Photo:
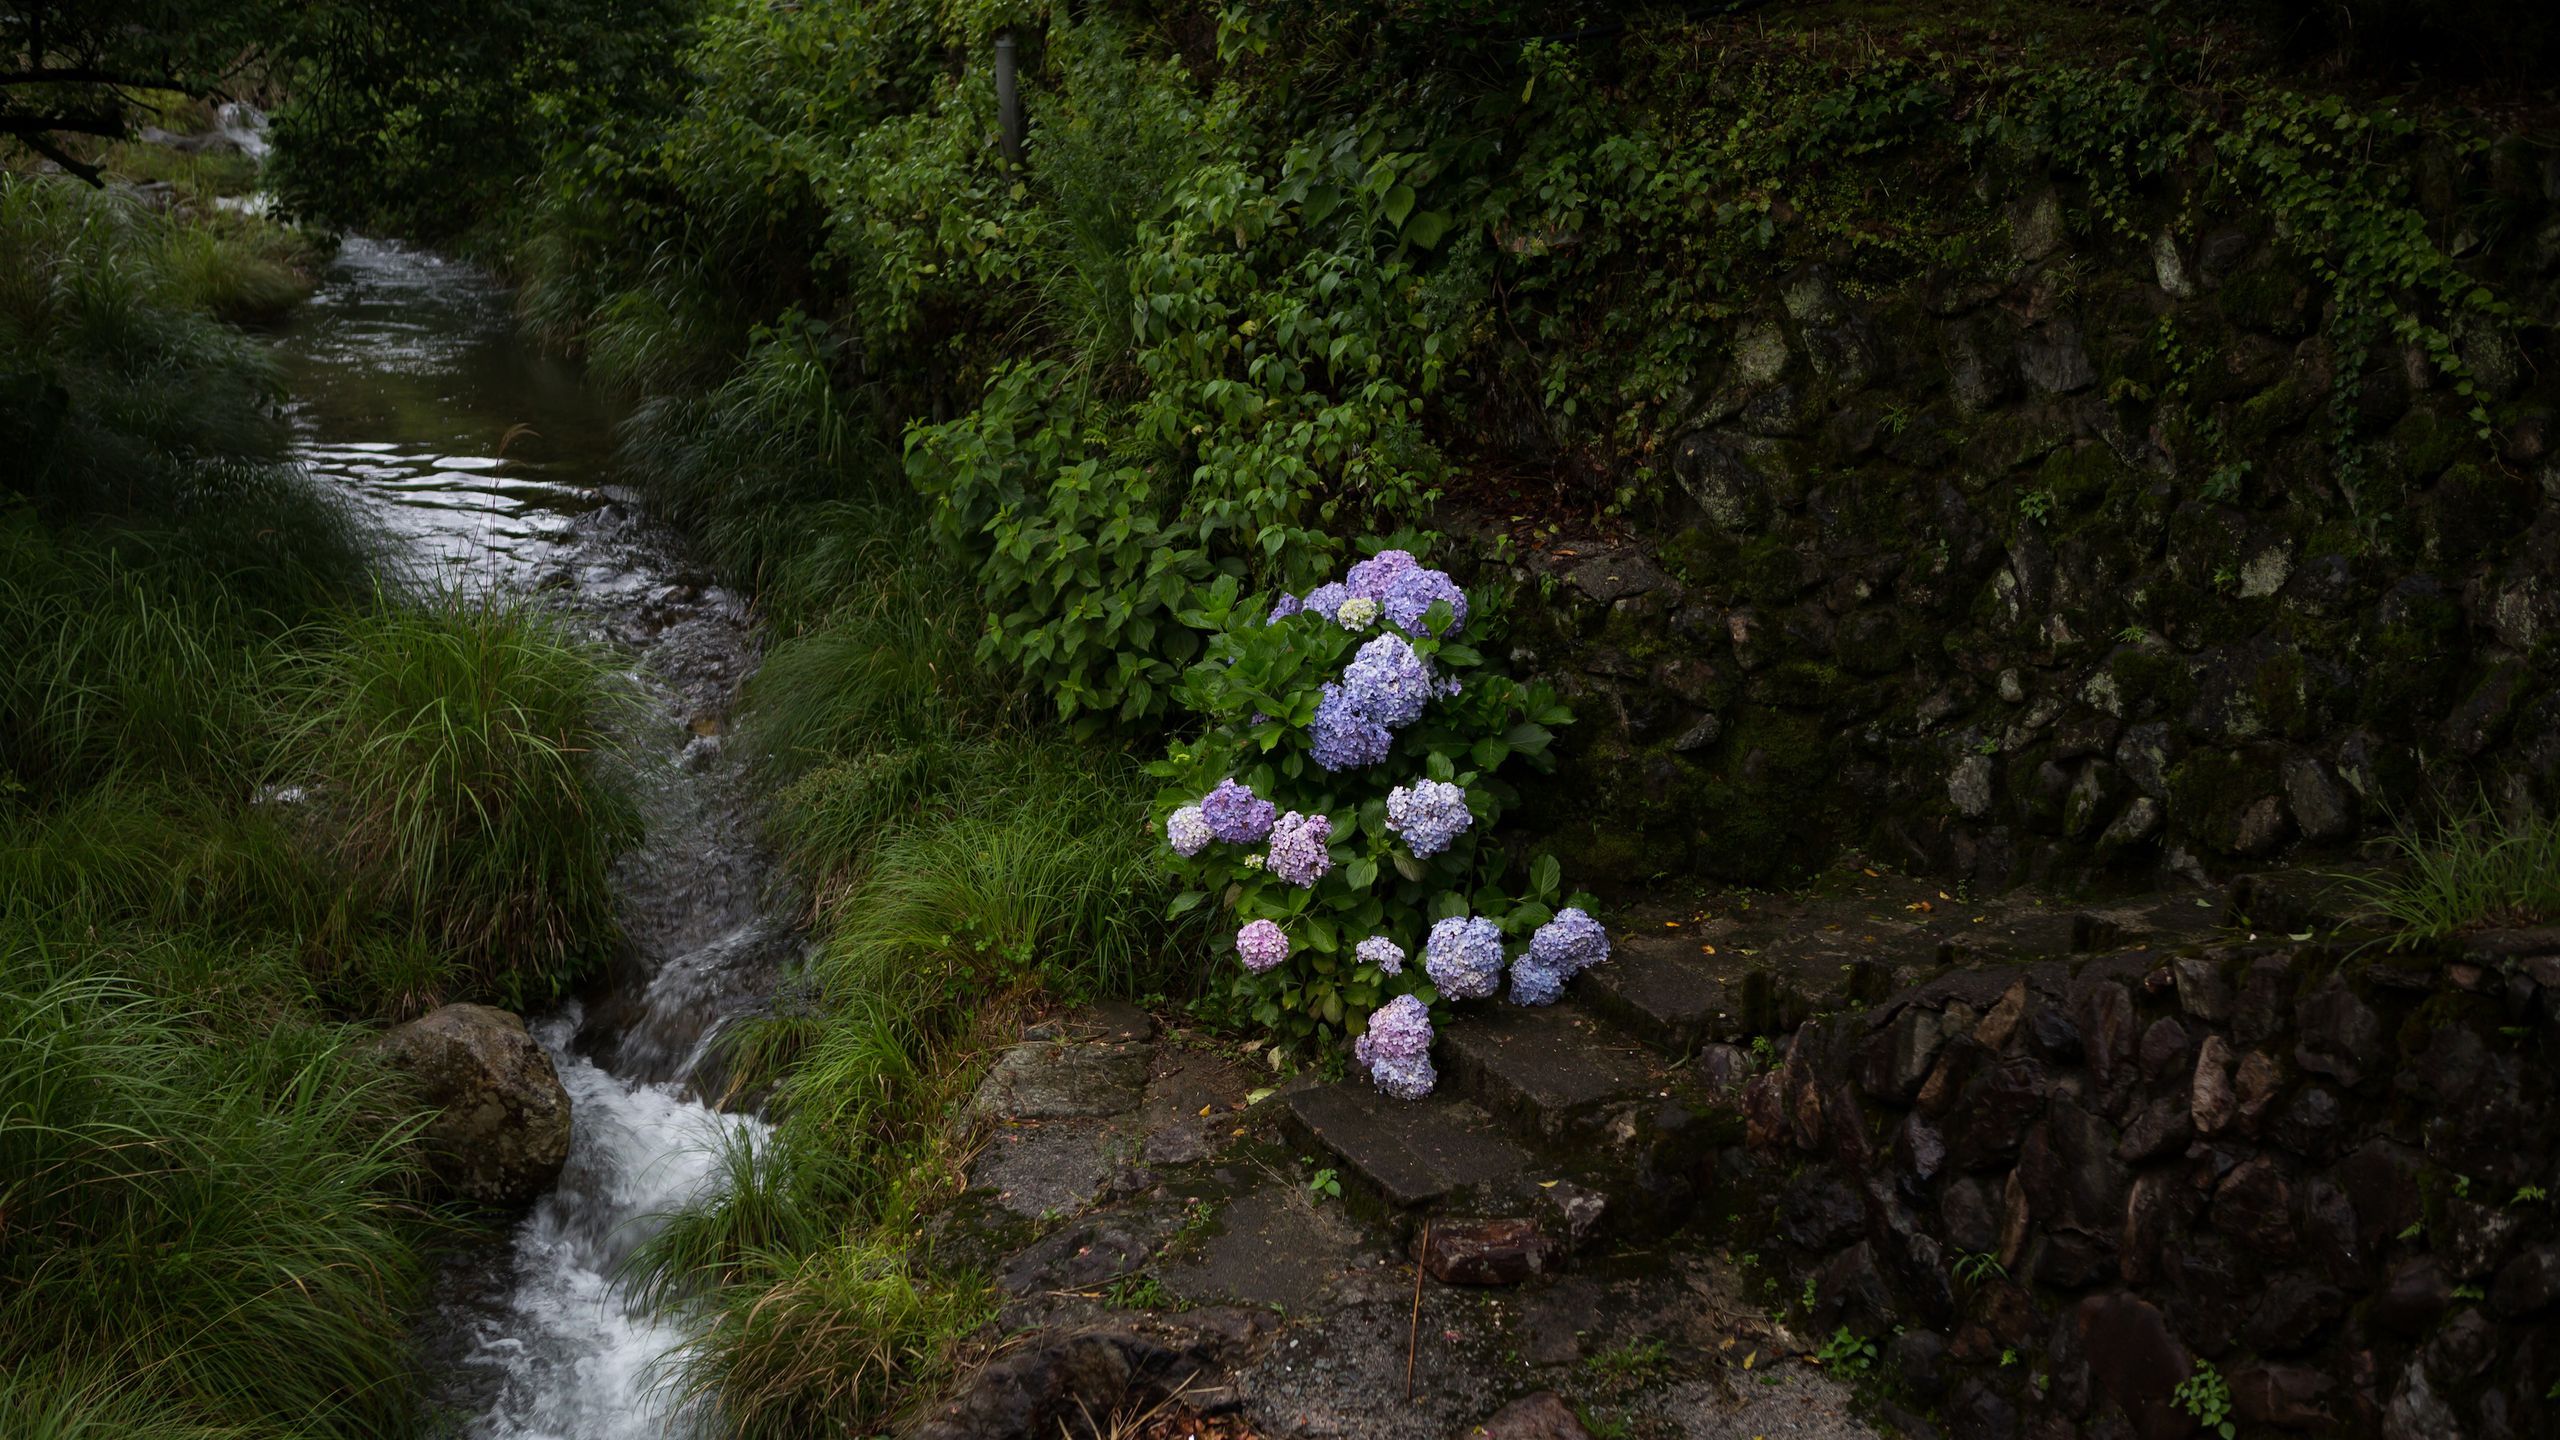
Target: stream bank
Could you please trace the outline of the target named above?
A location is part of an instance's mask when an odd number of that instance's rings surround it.
[[[477,1440],[629,1440],[668,1433],[651,1366],[681,1335],[622,1296],[616,1271],[662,1216],[707,1193],[724,1146],[759,1142],[762,1122],[719,1109],[714,1043],[727,1025],[762,1006],[799,936],[755,832],[752,783],[726,732],[733,705],[759,654],[746,599],[708,579],[611,479],[614,413],[569,367],[543,356],[515,332],[507,291],[473,267],[392,242],[349,237],[276,345],[287,370],[297,459],[395,538],[394,563],[420,585],[502,600],[539,597],[627,659],[627,679],[640,697],[613,765],[641,801],[646,834],[613,875],[620,958],[577,1001],[530,1021],[573,1100],[571,1155],[557,1188],[507,1233],[460,1253],[444,1267],[421,1339],[435,1380],[430,1400]]]

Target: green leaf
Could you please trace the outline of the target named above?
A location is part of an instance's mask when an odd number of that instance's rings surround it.
[[[1405,237],[1424,250],[1434,250],[1454,223],[1446,212],[1434,210],[1417,213],[1405,228]]]
[[[1398,873],[1407,881],[1418,883],[1423,880],[1427,872],[1422,862],[1402,851],[1392,853],[1392,859]]]
[[[1415,192],[1408,186],[1400,184],[1390,189],[1384,198],[1383,205],[1384,213],[1391,224],[1402,227],[1416,204]]]
[[[1178,918],[1205,903],[1209,897],[1206,891],[1192,890],[1178,895],[1168,908],[1167,918]]]
[[[1531,866],[1531,880],[1534,894],[1541,899],[1552,899],[1560,886],[1561,871],[1560,862],[1552,852],[1540,856]]]

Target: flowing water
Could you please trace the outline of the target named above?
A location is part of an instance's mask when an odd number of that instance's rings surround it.
[[[646,807],[646,837],[616,872],[625,950],[614,972],[578,1003],[532,1022],[573,1098],[573,1151],[559,1185],[500,1243],[461,1255],[445,1268],[424,1343],[440,1377],[434,1398],[474,1440],[633,1440],[681,1430],[653,1367],[675,1332],[625,1303],[616,1269],[663,1216],[717,1184],[719,1147],[759,1141],[761,1123],[704,1103],[720,1087],[711,1055],[721,1029],[762,1004],[797,937],[752,832],[747,775],[724,738],[729,710],[757,655],[743,599],[708,581],[611,481],[612,410],[568,368],[537,353],[511,326],[508,293],[473,268],[395,244],[350,238],[279,345],[288,369],[298,448],[304,463],[376,519],[421,583],[472,594],[540,595],[629,658],[631,679],[649,701],[618,757]]]

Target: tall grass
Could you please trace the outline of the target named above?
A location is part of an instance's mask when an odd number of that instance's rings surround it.
[[[2401,932],[2402,943],[2429,941],[2477,927],[2538,925],[2560,921],[2560,816],[2505,816],[2483,803],[2451,815],[2432,828],[2405,829],[2377,842],[2394,864],[2382,874],[2355,878],[2351,886],[2373,915]]]
[[[1135,762],[1036,728],[1018,686],[976,661],[972,591],[951,560],[912,541],[918,530],[901,509],[837,505],[806,515],[801,543],[772,573],[800,631],[776,644],[749,689],[741,736],[778,780],[769,824],[816,899],[822,941],[796,982],[803,1003],[742,1033],[731,1060],[741,1086],[770,1087],[779,1124],[768,1145],[730,1151],[726,1193],[659,1232],[635,1258],[642,1293],[693,1318],[696,1332],[673,1362],[672,1382],[714,1407],[726,1432],[790,1437],[872,1432],[947,1375],[990,1310],[982,1284],[913,1248],[916,1212],[955,1187],[966,1138],[954,1121],[982,1066],[1034,997],[1141,993],[1165,983],[1168,948]]]
[[[156,971],[172,941],[111,957],[78,952],[19,923],[0,929],[0,1213],[8,1216],[8,1242],[0,1248],[0,1407],[38,1434],[215,1432],[366,1437],[390,1432],[410,1414],[405,1314],[420,1292],[419,1213],[401,1197],[411,1171],[396,1099],[342,1032],[303,1025],[223,1030],[111,970]],[[75,1382],[83,1365],[111,1369],[117,1387]]]
[[[326,945],[381,930],[415,943],[375,949],[395,960],[420,948],[441,958],[454,982],[409,1001],[432,1001],[447,991],[494,997],[514,1009],[556,1000],[607,954],[617,934],[611,908],[610,867],[638,832],[637,812],[620,787],[598,783],[596,756],[612,742],[617,702],[629,702],[608,655],[570,635],[556,618],[521,600],[450,596],[418,605],[380,605],[347,618],[329,643],[299,660],[289,694],[300,719],[288,732],[284,774],[322,795],[343,884],[318,937]]]

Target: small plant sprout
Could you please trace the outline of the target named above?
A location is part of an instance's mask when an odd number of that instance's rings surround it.
[[[2238,1429],[2231,1418],[2231,1396],[2227,1381],[2210,1361],[2198,1360],[2192,1375],[2174,1388],[2172,1399],[2206,1430],[2222,1440],[2233,1440]]]
[[[1308,1189],[1314,1197],[1340,1199],[1344,1193],[1337,1171],[1333,1168],[1318,1168],[1308,1182]]]
[[[1876,1344],[1842,1325],[1813,1357],[1820,1365],[1853,1379],[1865,1374],[1874,1364],[1878,1353]]]

